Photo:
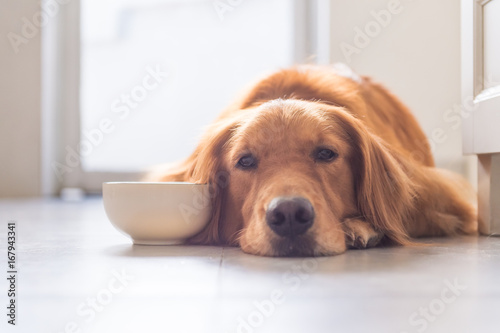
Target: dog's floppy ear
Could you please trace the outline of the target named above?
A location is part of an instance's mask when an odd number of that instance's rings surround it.
[[[223,224],[223,215],[229,181],[229,174],[223,164],[226,144],[230,139],[237,124],[237,120],[229,118],[218,121],[208,128],[205,135],[201,140],[199,145],[194,153],[194,157],[191,165],[188,171],[189,181],[197,183],[210,183],[210,202],[212,209],[212,216],[207,226],[198,234],[188,240],[188,243],[195,244],[220,244],[227,241]]]
[[[204,198],[204,203],[212,206],[212,215],[209,223],[200,233],[188,240],[188,243],[195,244],[220,244],[222,239],[226,239],[223,226],[221,225],[226,192],[229,182],[229,174],[223,167],[225,145],[231,137],[233,131],[239,122],[234,118],[220,120],[211,125],[206,131],[195,151],[183,162],[175,167],[165,171],[161,175],[157,172],[154,180],[167,181],[181,181],[205,184],[206,183],[210,184],[210,190],[203,194]]]
[[[342,123],[342,128],[346,129],[347,139],[352,142],[353,152],[351,158],[358,210],[365,220],[384,233],[389,240],[396,244],[410,244],[405,224],[414,205],[415,188],[406,172],[404,163],[395,152],[390,151],[383,143],[383,141],[369,131],[363,123],[347,113],[337,113],[336,120]]]

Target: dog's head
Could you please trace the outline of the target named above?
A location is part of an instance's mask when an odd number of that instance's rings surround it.
[[[213,201],[214,211],[212,220],[206,229],[192,240],[196,242],[239,244],[245,252],[262,255],[279,256],[330,255],[346,251],[345,236],[342,225],[344,219],[355,216],[364,219],[386,234],[387,238],[397,243],[403,242],[406,236],[403,223],[404,216],[412,201],[409,180],[392,154],[362,123],[343,108],[320,103],[295,100],[273,100],[254,108],[243,110],[233,118],[219,121],[208,132],[197,152],[190,173],[195,180],[209,181],[215,189]]]

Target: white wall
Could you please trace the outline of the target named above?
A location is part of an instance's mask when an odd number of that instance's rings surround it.
[[[40,65],[40,33],[27,30],[29,38],[25,44],[20,44],[17,54],[6,36],[11,32],[22,36],[23,16],[31,20],[34,14],[38,12],[40,5],[38,0],[2,0],[0,4],[0,143],[0,197],[31,196],[39,195],[41,187],[40,174]]]
[[[468,176],[474,174],[475,157],[463,158],[461,148],[461,131],[458,118],[452,118],[451,109],[461,104],[460,77],[460,0],[422,0],[414,1],[408,0],[397,1],[383,0],[331,1],[332,22],[331,27],[331,53],[333,62],[346,62],[359,73],[371,76],[388,87],[408,105],[417,117],[425,132],[434,144],[434,155],[438,166],[454,170]],[[371,11],[389,13],[393,9],[389,19],[384,20],[383,25],[377,22]],[[358,28],[364,31],[368,27],[372,36],[368,36],[368,41],[356,36],[361,34],[354,32]],[[350,49],[349,45],[357,49]]]

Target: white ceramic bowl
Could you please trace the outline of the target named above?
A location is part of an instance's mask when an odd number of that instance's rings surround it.
[[[131,238],[134,244],[151,245],[162,245],[181,244],[188,238],[198,233],[205,227],[209,220],[211,212],[211,204],[209,186],[205,184],[200,184],[173,182],[160,182],[156,183],[138,182],[109,182],[103,184],[103,198],[106,214],[113,225]]]

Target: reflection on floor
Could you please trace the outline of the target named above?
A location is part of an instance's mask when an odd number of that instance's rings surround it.
[[[0,201],[0,247],[3,269],[7,272],[6,253],[7,222],[14,219],[17,223],[18,309],[17,326],[13,328],[6,324],[5,314],[2,325],[15,332],[280,332],[497,332],[500,309],[500,238],[473,237],[429,240],[434,245],[420,248],[386,248],[350,251],[340,256],[323,258],[266,258],[243,254],[238,248],[172,246],[168,247],[133,246],[128,239],[116,231],[107,220],[99,198],[77,203],[68,203],[52,200]],[[7,284],[2,278],[0,297],[5,312]]]

